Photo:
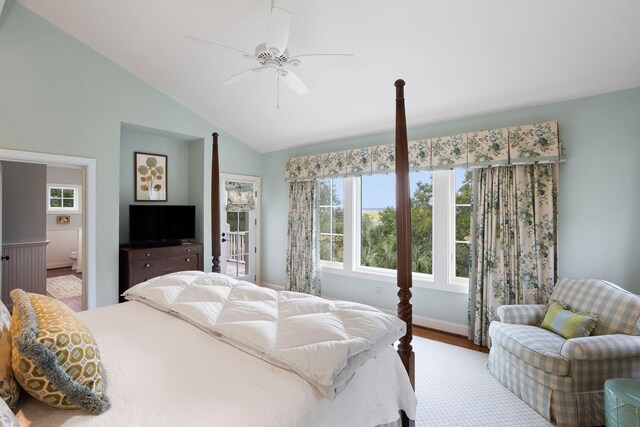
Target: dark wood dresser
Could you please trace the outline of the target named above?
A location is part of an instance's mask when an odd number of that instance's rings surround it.
[[[119,253],[119,290],[121,294],[132,286],[158,276],[174,272],[189,270],[203,270],[203,246],[199,243],[171,246],[144,248],[121,247]],[[121,296],[120,301],[125,301]]]

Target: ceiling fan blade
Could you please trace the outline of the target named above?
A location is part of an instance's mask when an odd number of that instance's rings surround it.
[[[233,84],[238,82],[244,80],[252,75],[252,74],[257,73],[263,70],[263,68],[261,67],[256,67],[251,69],[245,70],[223,81],[222,84],[227,85]]]
[[[192,36],[184,36],[185,39],[192,42],[205,46],[210,47],[219,47],[233,51],[242,54],[246,57],[257,60],[258,59],[254,54],[238,49],[229,46],[214,42],[204,39]]]
[[[288,59],[287,63],[292,63],[292,65],[306,68],[309,67],[319,68],[326,67],[333,67],[353,65],[355,62],[355,55],[349,54],[309,54],[307,55],[299,55]]]
[[[305,94],[309,92],[309,89],[303,81],[294,73],[287,69],[281,69],[285,73],[281,73],[280,78],[282,82],[295,92],[299,94]]]
[[[273,8],[271,14],[268,25],[266,40],[266,45],[269,50],[276,50],[279,54],[285,51],[288,41],[290,29],[290,20],[291,16],[289,12],[280,8]]]

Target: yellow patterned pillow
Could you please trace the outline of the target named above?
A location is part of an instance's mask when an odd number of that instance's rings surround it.
[[[99,414],[109,409],[109,401],[105,394],[105,376],[97,345],[90,331],[74,313],[60,301],[43,295],[27,293],[16,288],[10,293],[14,306],[10,330],[13,341],[12,356],[12,364],[15,376],[22,388],[38,400],[55,407],[64,408],[81,408],[92,414]]]
[[[0,398],[6,403],[9,408],[14,409],[18,401],[20,389],[15,379],[11,365],[11,338],[9,329],[10,325],[11,317],[8,310],[4,304],[0,300]]]

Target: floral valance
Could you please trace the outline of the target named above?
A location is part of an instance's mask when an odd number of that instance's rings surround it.
[[[238,212],[251,210],[255,210],[255,203],[253,183],[244,182],[226,181],[225,184],[225,188],[227,196],[226,211],[233,212]]]
[[[547,122],[462,134],[411,141],[408,144],[410,170],[427,170],[490,167],[488,166],[540,163],[557,163],[563,160],[564,153],[558,135],[558,126],[556,121]],[[395,171],[395,144],[386,144],[377,146],[290,158],[286,163],[285,178],[288,182],[338,176],[347,176],[390,173]]]

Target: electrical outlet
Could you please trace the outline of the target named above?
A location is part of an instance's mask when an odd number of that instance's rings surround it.
[[[376,289],[376,295],[379,297],[381,297],[381,288],[379,287],[374,288]]]

